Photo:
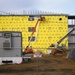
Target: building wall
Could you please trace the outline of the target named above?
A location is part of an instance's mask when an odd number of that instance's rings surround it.
[[[69,50],[75,49],[75,29],[68,37],[68,41],[69,43],[68,42],[69,48]],[[68,16],[68,29],[69,31],[73,29],[75,26],[75,16]]]
[[[54,16],[56,15],[50,15],[52,16],[47,15],[49,16],[42,16],[45,17],[45,21],[41,21],[39,25],[40,26],[37,26],[36,30],[33,36],[34,37],[32,43],[31,41],[30,46],[32,46],[34,50],[38,49],[42,51],[43,53],[47,53],[47,49],[45,48],[47,48],[52,44],[54,44],[65,35],[68,33],[68,20],[66,16],[62,15],[58,16],[59,15]],[[32,21],[30,21],[28,20],[29,16],[22,16],[24,15],[19,16],[15,15],[17,16],[0,16],[0,31],[21,31],[22,33],[22,47],[24,51],[24,49],[28,44],[28,40],[30,39],[28,39],[31,35],[32,32],[28,32],[30,31],[28,30],[29,28],[30,26],[30,28],[35,26],[36,22],[37,22],[37,18],[33,18],[35,19]],[[68,38],[66,38],[66,40],[65,38],[61,44],[66,44],[67,48],[68,46]]]

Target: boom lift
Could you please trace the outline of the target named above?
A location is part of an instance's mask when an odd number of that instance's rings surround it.
[[[30,45],[32,39],[32,35],[33,36],[35,31],[37,27],[38,24],[39,26],[40,22],[40,21],[44,21],[45,19],[45,17],[41,17],[39,18],[38,18],[34,28],[33,29],[30,37],[29,42],[23,53],[24,54],[33,53],[32,47]],[[30,46],[30,47],[29,48],[29,46]]]
[[[72,27],[74,28],[70,31],[62,38],[55,44],[51,44],[50,47],[54,47],[51,52],[52,55],[53,53],[53,55],[57,53],[57,51],[64,53],[66,49],[66,47],[64,45],[60,46],[59,45],[67,36],[75,30],[75,27]]]

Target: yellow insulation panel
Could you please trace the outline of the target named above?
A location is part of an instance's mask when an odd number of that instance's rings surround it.
[[[33,36],[35,37],[35,41],[33,41],[30,43],[30,47],[31,46],[35,49],[33,50],[37,49],[41,50],[43,53],[47,53],[47,49],[45,48],[47,48],[52,44],[54,44],[58,42],[62,37],[68,33],[68,20],[66,16],[51,16],[53,15],[49,16],[50,15],[46,16],[42,16],[45,17],[45,21],[41,21],[39,25],[37,26],[36,31]],[[28,29],[30,27],[34,27],[37,21],[36,17],[34,20],[35,21],[30,21],[28,20],[29,16],[13,16],[9,15],[11,16],[0,16],[0,31],[21,31],[22,33],[22,47],[23,49],[27,46],[29,41],[28,42],[28,37],[30,37],[32,32],[29,32]],[[62,44],[66,44],[67,48],[68,46],[68,38],[64,39],[60,45]]]

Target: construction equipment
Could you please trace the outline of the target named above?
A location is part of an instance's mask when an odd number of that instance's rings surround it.
[[[66,46],[62,45],[63,46],[59,46],[60,43],[71,33],[75,30],[75,27],[72,27],[74,28],[70,31],[62,38],[55,44],[51,44],[50,47],[55,47],[53,48],[52,49],[51,54],[55,55],[57,52],[61,52],[64,53],[66,49]]]
[[[32,38],[32,36],[33,36],[37,26],[40,22],[40,21],[44,21],[45,19],[45,17],[41,17],[39,18],[38,18],[34,28],[33,27],[32,33],[30,37],[29,42],[23,53],[23,54],[32,53],[33,53],[33,52],[32,48],[29,48]]]

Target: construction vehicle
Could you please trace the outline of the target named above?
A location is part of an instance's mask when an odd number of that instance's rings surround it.
[[[60,47],[59,44],[70,34],[75,30],[75,27],[72,27],[74,28],[70,31],[62,38],[55,44],[51,44],[50,47],[53,47],[51,53],[53,55],[54,55],[58,52],[62,52],[64,55],[66,48],[66,46],[62,44]]]
[[[30,37],[29,42],[23,53],[23,56],[25,54],[29,54],[29,53],[33,54],[34,53],[31,46],[30,45],[32,39],[32,35],[33,37],[35,30],[36,32],[36,28],[40,23],[40,21],[44,21],[45,19],[45,17],[42,17],[38,18],[34,28],[33,29]],[[30,47],[29,48],[29,46],[30,46]]]

